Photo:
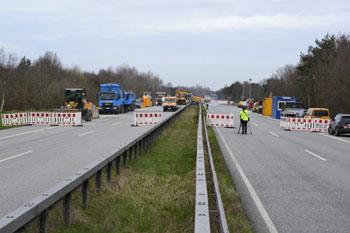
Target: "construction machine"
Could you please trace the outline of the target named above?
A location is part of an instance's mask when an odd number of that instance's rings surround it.
[[[81,112],[82,118],[83,119],[87,121],[91,121],[94,118],[98,118],[98,112],[95,107],[91,102],[87,102],[86,98],[87,92],[85,88],[66,88],[65,91],[65,105],[58,109],[54,109],[51,111],[68,112]]]
[[[188,98],[189,94],[190,93],[186,91],[176,90],[176,94],[177,102],[178,105],[186,105]]]

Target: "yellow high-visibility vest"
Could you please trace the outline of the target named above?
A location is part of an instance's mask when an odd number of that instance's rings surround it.
[[[242,110],[240,113],[240,118],[244,121],[248,121],[249,117],[248,118],[249,114],[248,110]]]

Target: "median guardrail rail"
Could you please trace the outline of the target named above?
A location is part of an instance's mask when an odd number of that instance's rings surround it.
[[[196,171],[196,193],[195,216],[195,233],[210,233],[210,226],[209,205],[207,188],[206,177],[205,167],[204,150],[203,146],[202,123],[202,115],[201,106],[200,104],[199,111],[198,129],[197,134],[197,148]]]
[[[36,221],[38,222],[38,228],[40,233],[44,233],[48,232],[48,211],[58,204],[63,203],[64,209],[63,214],[65,225],[71,225],[72,199],[72,193],[81,187],[82,199],[82,206],[84,209],[88,207],[89,193],[89,182],[94,176],[96,180],[96,188],[97,192],[101,192],[102,176],[102,170],[106,169],[107,176],[107,181],[112,181],[112,163],[116,164],[116,169],[115,173],[119,174],[120,170],[121,158],[123,158],[123,166],[126,167],[128,162],[142,155],[142,152],[149,146],[162,134],[163,130],[170,126],[173,122],[187,107],[187,106],[179,110],[173,115],[158,124],[144,133],[136,137],[131,141],[109,153],[76,173],[62,182],[27,203],[23,206],[8,214],[4,217],[0,219],[0,233],[22,232],[30,225]]]
[[[207,131],[206,122],[204,122],[204,129],[206,140],[207,149],[208,153],[210,169],[211,169],[212,178],[216,200],[217,212],[217,216],[219,220],[220,230],[221,233],[229,233],[227,222],[223,205],[219,188],[217,177],[213,160],[211,150],[209,139]],[[206,121],[204,117],[204,121]]]

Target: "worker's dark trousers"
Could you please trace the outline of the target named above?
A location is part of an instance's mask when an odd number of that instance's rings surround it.
[[[242,134],[247,134],[247,122],[249,121],[245,121],[241,119],[242,130]]]

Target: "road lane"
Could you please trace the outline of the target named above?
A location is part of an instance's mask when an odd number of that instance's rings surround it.
[[[113,115],[102,115],[100,119],[94,120],[90,122],[85,122],[83,127],[73,127],[61,126],[49,128],[46,126],[32,126],[9,129],[0,131],[0,137],[6,137],[0,144],[0,160],[29,151],[34,151],[22,156],[18,156],[0,163],[0,218],[21,205],[39,195],[61,181],[103,156],[132,140],[148,130],[152,126],[132,127],[133,121],[133,112],[128,113]],[[167,112],[163,114],[163,120],[171,116],[173,112]],[[161,111],[160,107],[147,108],[147,111]],[[13,135],[19,135],[14,137],[9,137]]]
[[[279,121],[271,120],[267,117],[252,113],[250,115],[251,120],[250,124],[254,135],[238,135],[239,120],[238,118],[239,108],[231,106],[214,104],[209,106],[211,113],[234,113],[236,129],[222,128],[215,128],[217,136],[221,133],[227,142],[229,148],[236,157],[252,186],[255,190],[278,232],[348,232],[350,219],[350,182],[348,178],[350,174],[350,148],[348,143],[322,136],[318,133],[295,131],[284,131],[279,128]],[[252,221],[254,229],[258,232],[270,232],[263,224],[259,219],[257,208],[252,204],[251,198],[243,197],[249,195],[235,168],[227,150],[223,150],[225,159],[232,174],[236,174],[235,178],[248,215]],[[321,160],[305,151],[306,150],[327,160]],[[280,137],[273,136],[270,132],[274,133]],[[258,126],[251,124],[255,122]],[[222,147],[223,143],[219,141]]]

